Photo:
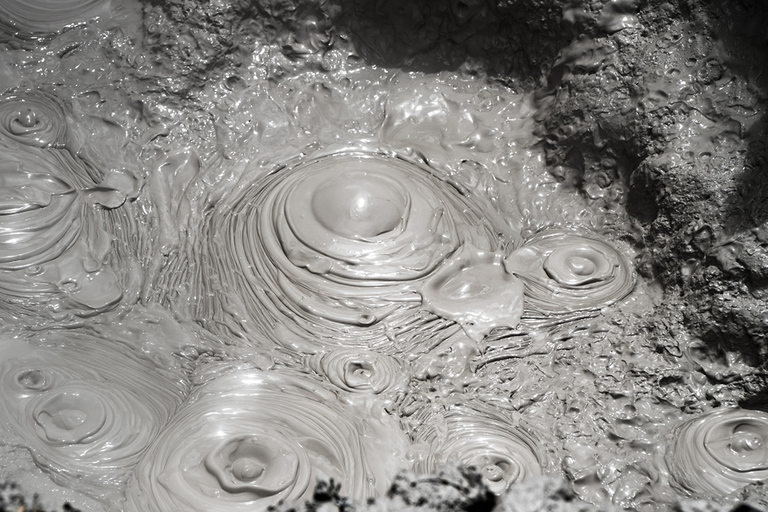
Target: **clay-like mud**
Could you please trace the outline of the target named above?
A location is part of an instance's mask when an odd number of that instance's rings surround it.
[[[69,503],[86,511],[263,510],[311,501],[345,507],[513,508],[515,502],[663,510],[692,497],[726,507],[744,499],[767,505],[768,405],[765,400],[768,317],[768,180],[766,176],[766,14],[758,1],[716,3],[688,0],[337,1],[269,2],[257,1],[7,0],[0,7],[0,481],[15,482],[51,509]],[[20,502],[5,492],[0,505]]]

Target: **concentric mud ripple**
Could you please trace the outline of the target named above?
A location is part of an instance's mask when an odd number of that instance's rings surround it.
[[[43,303],[48,306],[50,314],[61,315],[69,311],[86,316],[111,308],[122,299],[124,291],[118,274],[108,265],[113,237],[106,230],[109,224],[101,211],[89,207],[88,191],[98,189],[99,173],[64,150],[47,150],[31,147],[7,152],[0,166],[0,301],[5,301],[15,314],[25,314]],[[108,195],[114,192],[105,189],[103,193]]]
[[[201,316],[218,318],[236,332],[238,324],[262,322],[262,332],[269,334],[275,324],[283,324],[299,338],[336,346],[391,347],[399,343],[410,348],[417,342],[407,337],[417,331],[415,324],[424,325],[437,319],[423,313],[417,319],[421,298],[417,291],[418,283],[431,274],[464,242],[493,250],[498,243],[500,228],[492,225],[493,214],[486,212],[450,185],[432,176],[427,169],[384,154],[347,152],[308,159],[277,171],[216,207],[207,226],[207,268],[201,287],[229,292]],[[439,342],[453,321],[448,320],[428,328],[430,337]],[[218,309],[240,310],[235,318],[223,316]],[[240,297],[241,304],[229,304],[232,293]],[[281,345],[289,344],[280,336],[272,336]]]
[[[503,413],[481,404],[469,402],[461,405],[455,405],[440,414],[434,415],[426,428],[417,434],[417,441],[426,441],[431,447],[426,458],[415,465],[415,470],[427,474],[447,466],[476,467],[489,489],[496,494],[502,494],[512,483],[524,481],[528,478],[542,475],[542,468],[545,464],[544,453],[532,435],[518,425],[514,420]]]
[[[338,349],[310,357],[307,362],[309,366],[319,374],[324,376],[333,384],[339,388],[352,393],[377,394],[394,392],[404,390],[409,377],[398,360],[386,355],[361,349]]]
[[[210,511],[263,510],[281,500],[288,502],[305,499],[310,495],[318,478],[329,479],[341,484],[342,494],[361,500],[380,494],[387,488],[398,469],[403,469],[406,440],[395,421],[378,415],[374,418],[367,409],[342,404],[329,389],[322,387],[317,381],[270,372],[242,371],[219,377],[193,392],[187,404],[160,435],[137,467],[129,489],[129,510],[156,511]]]
[[[55,97],[41,92],[34,92],[25,94],[12,95],[0,100],[0,135],[21,144],[43,148],[51,147],[60,148],[65,144],[67,131],[66,114],[63,107]]]
[[[561,231],[553,231],[539,234],[508,256],[506,263],[508,270],[518,276],[525,284],[526,316],[535,318],[567,314],[601,308],[617,302],[631,293],[635,284],[635,274],[629,262],[622,254],[605,242],[594,238]]]
[[[4,160],[0,165],[0,270],[13,270],[40,264],[55,259],[73,244],[80,234],[83,205],[78,203],[76,190],[66,182],[48,172],[34,160]]]
[[[704,415],[686,423],[677,430],[672,450],[667,456],[667,462],[673,477],[682,488],[693,496],[715,498],[727,495],[751,483],[768,479],[768,412],[740,409],[726,409]]]
[[[72,24],[85,21],[108,12],[111,0],[4,0],[0,5],[0,35],[20,35],[26,37],[41,37],[48,36]]]
[[[66,336],[57,335],[40,344],[5,339],[0,341],[0,375],[3,393],[0,397],[0,411],[14,434],[22,439],[39,467],[58,483],[99,498],[116,491],[115,486],[124,482],[132,466],[170,417],[183,397],[185,386],[181,377],[170,370],[158,368],[123,344],[93,337],[70,334]]]

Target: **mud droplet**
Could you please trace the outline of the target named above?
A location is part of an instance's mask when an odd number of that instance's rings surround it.
[[[504,268],[502,255],[478,250],[474,247],[464,246],[429,279],[425,283],[421,290],[424,309],[459,323],[470,338],[480,340],[493,329],[499,327],[516,328],[523,314],[523,283]]]

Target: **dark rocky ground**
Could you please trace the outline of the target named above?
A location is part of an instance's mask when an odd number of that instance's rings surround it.
[[[550,162],[563,168],[564,175],[592,199],[592,192],[619,187],[622,193],[596,194],[595,202],[614,196],[625,205],[632,224],[625,234],[646,251],[638,271],[664,288],[665,302],[658,313],[667,320],[652,326],[660,340],[675,340],[678,327],[703,340],[714,360],[734,351],[750,366],[762,368],[766,359],[767,305],[766,199],[768,195],[766,165],[766,44],[766,12],[761,2],[640,2],[637,12],[638,27],[592,38],[587,49],[556,61],[542,94],[551,104],[540,114]],[[579,68],[578,59],[600,47],[606,54],[605,61],[589,69]],[[762,394],[761,384],[752,395],[757,400]],[[593,29],[589,19],[585,30]]]
[[[511,487],[506,495],[497,498],[482,485],[479,475],[461,471],[456,471],[425,477],[419,477],[405,473],[397,477],[387,495],[364,506],[353,506],[346,498],[339,494],[339,488],[331,482],[322,482],[317,486],[313,500],[298,508],[286,505],[270,509],[276,512],[353,512],[357,510],[367,510],[371,512],[409,511],[430,512],[604,512],[620,511],[620,508],[597,508],[579,501],[565,482],[546,478],[537,478]],[[43,508],[35,497],[31,498],[13,485],[0,484],[0,512],[80,512],[67,503],[56,509]],[[673,508],[673,512],[765,512],[764,504],[754,502],[744,502],[732,507],[725,507],[702,500],[690,500],[678,504]]]

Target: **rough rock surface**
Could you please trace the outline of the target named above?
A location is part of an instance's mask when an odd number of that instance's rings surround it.
[[[379,512],[400,511],[427,512],[431,511],[500,512],[616,512],[619,508],[598,508],[584,503],[577,499],[566,482],[555,479],[542,477],[512,486],[504,496],[496,497],[481,483],[480,474],[464,470],[451,470],[427,477],[404,473],[396,478],[386,496],[363,504],[352,503],[340,493],[339,486],[332,482],[319,482],[312,500],[299,507],[286,504],[269,509],[274,512],[349,512],[358,511]],[[68,503],[63,503],[60,508],[50,509],[39,504],[36,496],[32,496],[10,483],[0,483],[0,512],[80,512]],[[703,500],[680,501],[674,508],[675,512],[765,512],[765,502],[748,499],[735,507],[727,507]]]
[[[766,248],[766,127],[765,30],[766,13],[759,2],[650,2],[638,3],[633,26],[613,32],[598,18],[595,37],[575,42],[559,56],[541,93],[541,101],[550,103],[540,116],[550,162],[591,200],[609,210],[625,206],[629,217],[625,234],[646,249],[639,267],[644,276],[662,284],[666,298],[659,313],[706,343],[714,360],[733,353],[751,367],[761,367],[767,353],[766,278],[768,255]],[[657,336],[676,338],[669,328],[657,325]]]

